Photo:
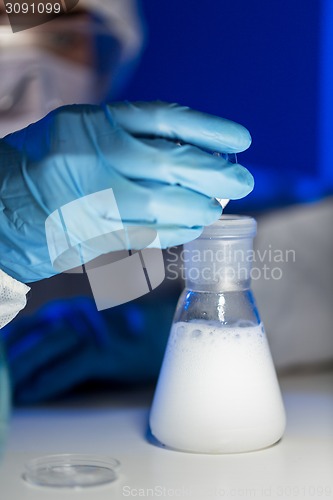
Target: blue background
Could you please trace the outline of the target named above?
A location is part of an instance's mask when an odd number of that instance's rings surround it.
[[[158,99],[177,102],[240,122],[250,130],[253,140],[251,149],[239,156],[239,162],[249,167],[256,177],[256,190],[238,206],[244,209],[258,209],[319,198],[328,192],[320,165],[320,109],[323,57],[323,34],[322,19],[324,1],[298,0],[208,0],[204,2],[195,0],[169,0],[165,2],[147,0],[141,3],[148,30],[147,43],[139,69],[121,97],[131,100],[151,100]]]

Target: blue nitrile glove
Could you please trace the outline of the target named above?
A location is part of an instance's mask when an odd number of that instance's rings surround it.
[[[33,403],[56,397],[74,388],[83,382],[96,380],[127,384],[141,384],[153,381],[157,378],[169,332],[176,300],[170,300],[131,303],[99,313],[92,299],[86,298],[75,299],[52,302],[31,317],[23,317],[8,325],[0,331],[6,350],[15,401],[19,403]]]
[[[214,198],[238,199],[247,195],[253,188],[253,177],[244,167],[229,163],[223,158],[214,156],[200,149],[222,152],[241,152],[250,146],[251,138],[246,128],[233,122],[173,104],[155,102],[151,103],[118,103],[101,107],[89,105],[66,106],[53,111],[42,120],[6,137],[0,141],[0,268],[21,282],[32,282],[57,274],[49,257],[45,229],[45,223],[48,216],[69,203],[96,193],[108,193],[112,188],[119,212],[102,195],[97,205],[85,207],[91,225],[101,234],[113,231],[115,220],[120,220],[124,226],[145,226],[157,230],[162,248],[178,245],[198,237],[204,226],[214,222],[221,215],[221,208]],[[103,248],[91,249],[91,256],[84,261],[119,248]],[[75,227],[85,226],[88,221],[75,212],[73,218]],[[184,145],[180,148],[177,141]]]

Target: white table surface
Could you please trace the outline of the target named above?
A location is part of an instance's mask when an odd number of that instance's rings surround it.
[[[81,401],[57,403],[49,406],[19,409],[14,412],[5,456],[0,467],[0,500],[37,500],[82,499],[105,500],[131,498],[178,498],[207,500],[225,498],[290,498],[333,499],[333,372],[303,376],[291,376],[280,379],[287,412],[287,428],[283,441],[268,449],[252,453],[229,455],[209,455],[189,454],[163,449],[153,445],[146,438],[148,412],[152,394],[127,392],[97,399],[91,398]],[[90,453],[115,457],[121,461],[122,467],[119,479],[110,485],[78,490],[63,490],[30,486],[21,479],[26,460],[41,454],[68,453]]]

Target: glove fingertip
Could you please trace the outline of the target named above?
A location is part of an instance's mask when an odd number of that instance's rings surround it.
[[[209,225],[213,223],[221,217],[223,209],[222,208],[221,204],[214,198],[212,198],[209,207],[206,214],[205,215],[205,219],[203,224],[204,226]]]
[[[246,168],[239,165],[239,170],[237,176],[238,176],[239,184],[239,188],[238,193],[236,189],[234,193],[234,194],[229,198],[235,200],[240,199],[245,197],[253,191],[255,183],[253,175],[249,172]]]
[[[233,138],[234,142],[233,146],[230,147],[228,152],[231,153],[231,152],[236,153],[240,153],[246,150],[251,146],[252,142],[252,138],[249,131],[244,127],[240,125],[237,124],[238,132],[238,134],[235,134]]]

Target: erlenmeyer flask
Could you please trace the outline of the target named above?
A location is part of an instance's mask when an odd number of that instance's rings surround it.
[[[212,453],[245,452],[264,448],[278,441],[283,434],[285,426],[285,413],[278,382],[266,337],[250,287],[253,238],[256,232],[256,221],[251,217],[222,216],[220,220],[205,229],[200,237],[184,246],[183,257],[186,267],[186,287],[179,300],[154,398],[150,416],[150,430],[158,441],[170,448],[191,452]]]

